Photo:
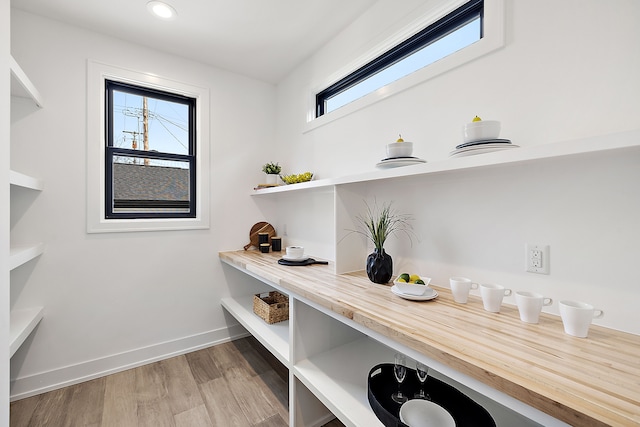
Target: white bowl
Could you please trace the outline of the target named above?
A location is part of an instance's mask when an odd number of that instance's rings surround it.
[[[292,258],[302,258],[304,255],[304,248],[300,246],[290,246],[286,247],[286,255]]]
[[[387,144],[387,157],[390,158],[407,157],[411,157],[413,149],[413,142],[396,142]]]
[[[500,121],[484,121],[472,122],[463,126],[463,138],[465,143],[486,140],[495,139],[499,137],[501,126]]]
[[[432,278],[425,277],[421,277],[425,284],[424,285],[420,284],[407,283],[403,282],[398,282],[397,279],[393,282],[396,287],[402,294],[418,296],[424,295]]]
[[[426,400],[418,399],[414,399],[406,402],[401,406],[399,415],[402,422],[412,427],[455,427],[456,425],[454,418],[447,410],[433,402]]]

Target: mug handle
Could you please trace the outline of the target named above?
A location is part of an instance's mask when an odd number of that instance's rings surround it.
[[[553,304],[553,302],[552,298],[544,298],[543,301],[543,306],[549,306]]]
[[[470,286],[470,289],[475,290],[477,290],[479,288],[479,284],[475,282],[472,282]]]
[[[593,318],[595,319],[602,318],[604,315],[604,311],[600,309],[595,309],[594,312]]]
[[[510,296],[512,294],[512,290],[510,289],[505,289],[504,294],[504,296]]]

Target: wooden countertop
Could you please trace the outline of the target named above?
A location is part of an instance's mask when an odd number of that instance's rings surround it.
[[[263,254],[257,251],[232,251],[218,254],[224,262],[235,265],[394,340],[572,425],[610,425],[621,426],[640,425],[640,336],[592,325],[587,339],[565,335],[560,317],[542,313],[539,324],[527,324],[520,321],[517,308],[505,304],[499,314],[484,311],[481,300],[471,295],[468,304],[455,304],[449,289],[435,286],[440,296],[433,301],[413,302],[395,296],[388,285],[380,285],[370,282],[363,271],[339,275],[333,273],[331,266],[319,265],[288,267],[276,264],[280,254]]]

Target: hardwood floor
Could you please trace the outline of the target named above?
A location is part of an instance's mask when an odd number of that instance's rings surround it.
[[[10,427],[17,427],[152,427],[172,426],[177,427],[239,426],[246,427],[280,427],[288,425],[288,374],[286,369],[253,338],[249,337],[158,362],[14,402],[10,406]],[[344,425],[335,419],[323,427],[339,427]]]

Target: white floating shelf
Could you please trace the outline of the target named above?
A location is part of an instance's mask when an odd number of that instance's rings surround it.
[[[10,312],[10,356],[13,356],[14,354],[39,323],[43,316],[44,309],[40,307],[14,310]]]
[[[24,264],[40,255],[44,252],[44,243],[37,243],[32,245],[18,245],[10,247],[9,269],[12,270],[23,264]]]
[[[12,185],[21,187],[38,191],[42,191],[44,187],[44,181],[12,170],[10,172],[10,184]]]
[[[272,324],[268,324],[261,318],[253,312],[253,295],[249,296],[230,298],[223,298],[221,301],[222,306],[226,309],[266,348],[277,357],[279,361],[288,368],[290,366],[289,359],[289,320]]]
[[[382,170],[376,170],[348,176],[318,180],[304,183],[267,188],[254,191],[251,195],[258,196],[350,184],[387,179],[434,174],[522,163],[547,159],[601,152],[613,150],[636,149],[640,148],[640,130],[633,130],[624,132],[575,140],[538,145],[464,157],[442,159],[414,165]]]
[[[381,363],[393,363],[395,352],[389,348],[370,338],[365,337],[344,345],[337,347],[306,360],[301,361],[294,366],[294,373],[306,387],[314,393],[331,412],[347,425],[362,426],[379,426],[383,425],[372,410],[368,401],[367,381],[369,372],[372,367]]]
[[[11,55],[9,58],[12,79],[11,80],[11,95],[13,96],[32,99],[39,108],[43,106],[42,98],[39,92],[13,57]]]

